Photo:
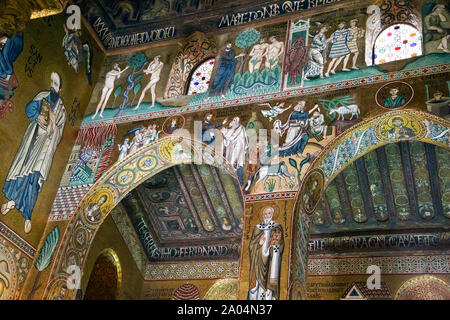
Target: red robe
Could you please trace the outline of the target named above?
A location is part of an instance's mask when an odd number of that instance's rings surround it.
[[[297,77],[302,74],[304,68],[306,64],[306,55],[307,51],[305,45],[303,37],[298,37],[291,45],[286,57],[286,72],[290,77],[290,81],[293,85],[297,85]]]

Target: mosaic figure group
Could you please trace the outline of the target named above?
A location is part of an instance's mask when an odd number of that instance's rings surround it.
[[[150,124],[147,128],[143,127],[139,127],[135,129],[129,131],[126,135],[128,135],[134,132],[134,136],[130,144],[129,142],[129,138],[125,138],[123,144],[118,144],[118,149],[120,152],[118,159],[118,162],[122,161],[128,154],[132,154],[137,150],[157,140],[161,131],[158,131],[156,124]]]
[[[319,24],[319,28],[316,34],[312,38],[311,43],[308,50],[306,47],[307,40],[301,36],[297,36],[291,45],[287,53],[286,68],[286,72],[290,77],[289,82],[296,86],[298,81],[297,77],[302,76],[302,80],[308,81],[312,78],[318,77],[323,78],[335,74],[342,62],[342,71],[358,70],[358,58],[360,54],[360,50],[358,46],[358,40],[364,37],[365,32],[362,28],[358,27],[359,19],[352,19],[349,23],[349,27],[346,29],[346,22],[340,22],[336,30],[328,38],[326,34],[330,27],[326,24]],[[326,68],[327,60],[330,59],[327,67]]]
[[[325,25],[321,27],[319,31],[313,38],[311,46],[308,55],[308,61],[304,69],[305,79],[303,80],[309,80],[308,77],[330,77],[330,74],[335,74],[339,65],[340,65],[343,60],[342,71],[358,70],[357,61],[360,52],[359,50],[357,41],[364,36],[364,30],[358,27],[358,19],[352,19],[350,22],[350,27],[346,28],[346,22],[340,22],[337,30],[334,31],[330,38],[326,38],[325,32],[328,30],[328,26]],[[331,59],[325,74],[324,73],[324,68],[326,61],[325,55],[327,47],[330,43],[332,45],[328,54],[328,58]],[[349,61],[353,56],[351,66],[348,65]]]
[[[284,44],[276,39],[273,35],[269,39],[270,44],[264,41],[267,41],[263,38],[260,39],[259,43],[254,45],[249,55],[250,59],[248,65],[248,69],[250,73],[257,71],[259,72],[264,59],[264,64],[265,68],[271,69],[275,66],[278,65],[281,59],[284,52]]]

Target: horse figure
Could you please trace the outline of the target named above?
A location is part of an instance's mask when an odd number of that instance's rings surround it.
[[[287,178],[288,178],[295,183],[295,179],[294,175],[290,174],[287,167],[286,163],[282,160],[279,164],[262,165],[260,168],[255,174],[252,179],[249,179],[245,188],[245,191],[248,191],[254,180],[255,182],[255,189],[258,182],[263,181],[264,190],[267,191],[266,183],[269,177],[278,177],[279,181],[279,188],[282,189],[281,182],[282,177],[285,182],[285,186],[288,187]]]

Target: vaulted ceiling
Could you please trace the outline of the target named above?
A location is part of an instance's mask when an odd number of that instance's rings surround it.
[[[158,36],[150,41],[144,40],[145,43],[167,39],[185,37],[196,31],[209,32],[217,28],[221,17],[232,13],[245,11],[263,6],[274,2],[269,0],[248,0],[244,2],[239,0],[132,0],[128,1],[116,0],[75,0],[74,3],[80,6],[83,15],[90,24],[100,40],[108,51],[108,39],[132,34],[149,32],[150,34],[164,28],[174,27],[169,36],[162,31]],[[127,44],[122,46],[135,46],[136,44]]]
[[[312,218],[311,236],[316,237],[328,235],[350,235],[362,232],[397,232],[409,230],[440,228],[448,228],[450,224],[450,152],[442,148],[433,145],[420,142],[401,142],[388,145],[375,150],[358,159],[339,174],[326,189]]]
[[[145,25],[146,23],[167,22],[166,17],[171,16],[183,17],[201,14],[203,16],[213,16],[217,14],[228,12],[234,9],[246,8],[251,5],[256,6],[274,1],[249,0],[244,3],[238,0],[130,0],[126,1],[120,0],[98,0],[96,1],[78,1],[84,3],[90,3],[102,11],[109,20],[116,28]]]
[[[127,195],[121,202],[120,206],[122,213],[128,216],[150,261],[160,260],[159,256],[155,255],[155,250],[169,251],[175,248],[180,252],[179,248],[183,248],[183,252],[189,248],[205,248],[205,246],[222,248],[221,256],[232,257],[237,257],[238,250],[242,233],[244,211],[242,194],[235,178],[217,168],[206,165],[185,164],[167,169],[148,179]],[[215,255],[198,256],[194,255],[195,259],[210,258]],[[190,256],[180,255],[174,261],[181,257],[188,261]],[[168,256],[166,260],[171,260]]]

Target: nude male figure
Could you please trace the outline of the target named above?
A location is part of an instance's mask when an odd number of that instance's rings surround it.
[[[249,65],[249,72],[252,73],[256,70],[257,71],[259,71],[263,59],[266,55],[269,44],[265,42],[265,39],[261,38],[259,43],[253,46],[252,50],[249,54],[250,58]],[[267,57],[266,60],[267,62]]]
[[[99,115],[102,119],[103,115],[102,114],[105,108],[109,98],[114,88],[114,83],[116,79],[120,77],[120,76],[124,71],[128,69],[128,66],[123,70],[122,71],[117,63],[113,65],[113,69],[106,74],[105,78],[105,84],[102,90],[102,95],[100,101],[97,106],[95,114],[91,118],[94,119],[98,113],[100,111]]]
[[[278,64],[281,56],[283,55],[284,51],[284,43],[280,41],[277,41],[275,37],[271,36],[269,39],[270,43],[267,50],[266,56],[265,67],[271,69]]]
[[[140,97],[137,105],[134,109],[134,111],[138,109],[147,91],[150,89],[151,94],[152,98],[152,103],[151,107],[154,107],[155,99],[156,98],[155,91],[156,85],[157,83],[160,79],[160,74],[164,64],[159,60],[161,55],[157,55],[144,71],[145,74],[151,74],[151,77],[149,82],[143,90]]]

